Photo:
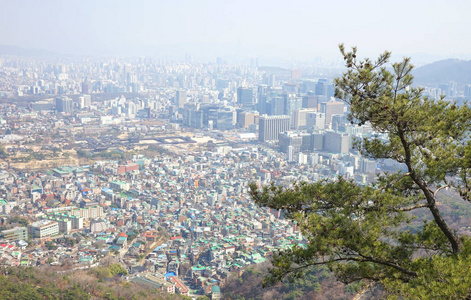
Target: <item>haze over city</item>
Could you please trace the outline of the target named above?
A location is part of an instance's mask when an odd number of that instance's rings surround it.
[[[398,57],[411,56],[426,62],[450,57],[469,58],[471,51],[471,40],[467,39],[471,25],[468,13],[471,8],[471,2],[462,0],[450,1],[378,1],[372,0],[350,1],[247,1],[88,1],[16,1],[4,0],[1,5],[0,16],[0,44],[35,49],[44,49],[60,54],[99,55],[148,55],[175,58],[183,58],[186,53],[197,59],[207,59],[220,56],[244,56],[312,61],[317,57],[332,59],[338,58],[337,44],[344,43],[348,46],[357,46],[365,56],[374,56],[387,49]]]
[[[469,269],[471,262],[471,142],[471,78],[470,1],[298,1],[196,1],[181,0],[155,1],[90,0],[78,1],[0,1],[0,299],[173,299],[177,300],[312,299],[382,299],[390,295],[402,299],[469,299],[471,295]]]

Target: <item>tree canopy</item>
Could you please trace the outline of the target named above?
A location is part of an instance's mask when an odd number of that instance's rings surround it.
[[[405,170],[380,174],[374,184],[364,186],[340,177],[334,180],[324,180],[312,183],[300,182],[288,187],[250,185],[252,197],[258,205],[284,211],[285,217],[297,223],[307,243],[274,253],[272,260],[273,266],[265,280],[266,285],[273,284],[286,278],[291,279],[301,276],[307,268],[318,265],[327,265],[339,279],[346,283],[358,281],[380,283],[391,297],[431,299],[442,299],[471,298],[471,279],[468,275],[471,266],[470,241],[453,230],[443,216],[437,198],[443,189],[454,190],[466,203],[471,200],[470,180],[471,170],[471,107],[467,104],[459,106],[443,98],[436,100],[425,96],[422,88],[413,86],[412,65],[407,57],[401,62],[392,64],[392,70],[386,67],[390,57],[390,52],[382,53],[376,61],[357,58],[357,48],[347,52],[341,44],[340,49],[348,71],[335,80],[337,96],[349,105],[348,120],[353,124],[369,124],[377,135],[355,141],[354,146],[365,157],[376,159],[392,159],[405,166]],[[426,211],[422,226],[415,230],[408,230],[406,225],[416,218],[414,211]]]

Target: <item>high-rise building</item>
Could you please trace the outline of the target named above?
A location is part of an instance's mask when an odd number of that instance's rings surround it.
[[[178,90],[176,93],[175,100],[175,105],[179,107],[183,107],[184,104],[187,103],[187,92],[182,90]]]
[[[318,97],[314,96],[304,96],[302,102],[302,107],[305,108],[309,108],[316,109],[317,111],[318,105]]]
[[[302,107],[302,98],[297,96],[296,94],[284,94],[283,97],[285,104],[285,109],[284,114],[287,115],[291,116],[295,111],[301,109]]]
[[[325,128],[325,115],[324,113],[314,112],[308,112],[306,116],[306,125],[307,129],[309,129],[320,130]]]
[[[236,121],[236,111],[233,109],[229,108],[225,108],[217,111],[217,128],[220,130],[229,130],[233,129]]]
[[[314,151],[322,151],[324,147],[324,134],[319,132],[320,133],[313,133],[311,137],[311,142],[313,152]]]
[[[90,92],[90,84],[87,82],[82,82],[82,94],[89,94]]]
[[[82,108],[90,107],[91,105],[91,96],[89,95],[83,95],[79,97],[78,102],[79,109],[84,109]]]
[[[315,93],[316,95],[325,96],[327,94],[326,90],[328,82],[327,79],[319,79],[317,85],[316,83]]]
[[[263,142],[270,141],[278,141],[280,132],[288,131],[290,126],[290,117],[285,115],[276,116],[272,116],[262,115],[259,120],[259,141]]]
[[[339,101],[329,101],[329,102],[321,104],[321,112],[325,112],[325,125],[330,126],[332,122],[332,116],[335,114],[339,115],[343,115],[344,113],[344,103]]]
[[[292,115],[293,127],[295,129],[306,129],[308,124],[308,114],[310,113],[314,113],[317,111],[313,109],[300,109],[295,111]]]
[[[193,128],[200,129],[204,128],[203,127],[203,111],[197,110],[193,110],[192,112],[191,110],[189,126]]]
[[[135,103],[130,101],[128,103],[127,101],[125,105],[126,113],[129,116],[135,115],[137,112],[137,107]]]
[[[283,132],[279,134],[279,148],[280,152],[286,152],[291,148],[289,148],[291,145],[294,155],[296,155],[300,152],[303,140],[303,137],[299,134],[295,132]]]
[[[285,110],[286,112],[285,105],[286,103],[283,97],[277,96],[272,96],[271,98],[270,107],[270,111],[271,115],[285,115]]]
[[[56,98],[56,108],[57,112],[71,112],[73,109],[73,100],[67,97],[63,96],[63,97]]]
[[[237,127],[240,128],[246,129],[249,128],[250,125],[255,124],[258,120],[258,113],[242,111],[239,111],[237,114]]]
[[[245,88],[239,87],[237,90],[237,102],[243,106],[250,106],[254,104],[253,99],[253,90],[249,88]]]
[[[324,151],[325,151],[333,153],[348,153],[350,148],[350,138],[348,134],[345,134],[333,132],[327,132],[324,136]]]
[[[91,96],[92,95],[84,95],[82,96],[84,100],[84,106],[87,107],[91,106],[92,105]]]
[[[291,145],[289,145],[287,151],[287,156],[288,156],[287,158],[288,162],[292,162],[294,159],[294,147]]]

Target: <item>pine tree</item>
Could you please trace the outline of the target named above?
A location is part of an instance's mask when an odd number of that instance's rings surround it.
[[[436,100],[426,97],[422,88],[412,87],[413,80],[411,60],[407,57],[401,62],[392,64],[392,72],[385,67],[391,57],[389,52],[382,53],[376,61],[357,59],[357,48],[347,51],[339,45],[348,71],[335,80],[337,97],[345,101],[349,106],[348,120],[353,124],[363,125],[369,123],[378,136],[355,141],[354,146],[363,156],[375,159],[392,159],[404,165],[406,170],[379,175],[375,184],[365,186],[340,178],[310,183],[302,182],[289,187],[271,185],[259,188],[254,184],[250,185],[252,197],[259,206],[283,210],[286,217],[298,224],[308,243],[275,253],[272,259],[273,266],[265,280],[266,285],[301,276],[306,269],[318,265],[327,265],[341,281],[348,283],[357,281],[380,283],[391,297],[431,299],[454,299],[471,298],[470,254],[471,246],[469,239],[458,235],[445,220],[436,197],[445,189],[454,190],[466,203],[471,200],[470,182],[471,168],[471,107],[467,104],[460,106],[443,98]],[[421,227],[417,231],[405,230],[418,210],[427,212]]]

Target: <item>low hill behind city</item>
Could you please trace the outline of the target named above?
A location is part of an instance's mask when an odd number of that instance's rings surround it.
[[[436,85],[452,81],[456,82],[458,85],[467,84],[471,84],[471,61],[462,60],[456,59],[445,59],[447,60],[442,60],[419,67],[413,70],[413,74],[415,78],[414,83],[420,85]]]

